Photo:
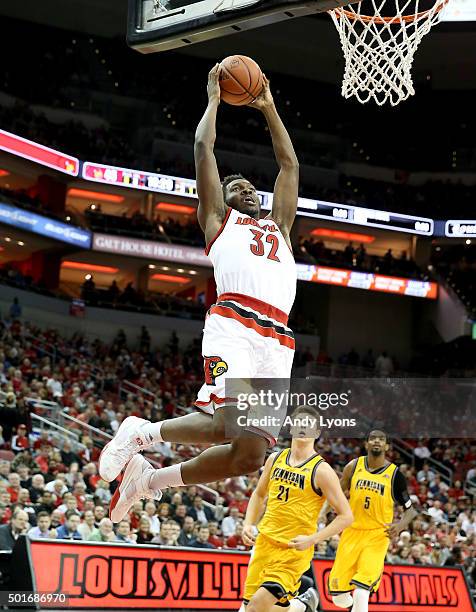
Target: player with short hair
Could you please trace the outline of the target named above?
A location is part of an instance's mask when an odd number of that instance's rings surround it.
[[[316,544],[340,532],[352,523],[353,517],[349,504],[341,488],[337,475],[327,462],[314,450],[315,443],[320,434],[316,424],[304,426],[303,417],[310,416],[315,418],[315,413],[300,409],[293,414],[292,439],[291,448],[270,455],[265,465],[257,486],[250,499],[245,518],[243,539],[246,544],[254,545],[244,589],[244,604],[247,612],[262,612],[271,611],[274,605],[289,606],[292,612],[315,612],[318,602],[317,592],[312,587],[297,597],[302,575],[309,569]],[[318,518],[325,500],[335,509],[336,516],[332,522],[322,530],[316,532]],[[255,537],[258,528],[260,534]]]
[[[387,460],[385,455],[389,447],[387,436],[383,431],[374,430],[369,433],[365,446],[368,454],[352,460],[345,466],[341,480],[341,485],[344,492],[349,494],[349,500],[355,521],[342,533],[333,567],[329,576],[329,591],[336,606],[343,608],[352,608],[352,612],[368,612],[369,595],[378,589],[383,571],[385,558],[391,537],[398,535],[402,530],[406,529],[417,514],[408,495],[406,479],[395,464]],[[404,513],[400,521],[393,522],[395,503],[404,508]]]
[[[299,171],[298,162],[289,135],[278,115],[266,76],[262,93],[249,105],[263,113],[269,129],[279,170],[274,189],[271,213],[261,220],[261,203],[255,187],[241,175],[228,176],[221,184],[214,152],[217,110],[220,103],[219,64],[208,75],[208,105],[196,131],[194,151],[199,202],[197,215],[207,243],[206,251],[213,263],[218,297],[207,313],[202,344],[205,380],[195,404],[201,411],[181,417],[154,423],[135,417],[125,419],[112,441],[106,445],[100,457],[99,470],[101,477],[108,481],[114,480],[127,465],[122,480],[111,501],[111,516],[115,522],[122,518],[138,498],[160,498],[162,488],[211,482],[256,471],[263,465],[267,448],[275,443],[277,432],[273,429],[254,430],[247,436],[237,436],[228,443],[225,427],[225,411],[237,400],[226,396],[225,383],[228,378],[240,379],[269,378],[289,379],[294,355],[294,336],[287,323],[296,292],[296,268],[291,247],[290,234],[297,208]],[[189,461],[155,470],[139,452],[160,441],[187,443],[219,443]]]

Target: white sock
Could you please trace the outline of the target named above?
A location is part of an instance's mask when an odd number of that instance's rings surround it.
[[[246,611],[246,607],[244,603],[242,602],[238,612],[244,612]]]
[[[368,604],[370,595],[370,591],[360,588],[355,588],[353,598],[354,604],[352,608],[352,612],[368,612]]]
[[[352,594],[348,593],[340,593],[342,594],[332,596],[332,600],[335,606],[342,608],[347,609],[352,606],[353,602]]]
[[[179,463],[171,466],[154,470],[154,472],[149,481],[149,487],[155,491],[164,489],[170,487],[184,486],[181,473],[181,464]]]
[[[150,422],[143,425],[142,429],[146,435],[151,436],[154,443],[162,442],[164,441],[161,435],[161,428],[164,421],[160,421],[154,423]]]
[[[290,601],[290,605],[287,609],[288,610],[294,612],[305,612],[306,610],[306,605],[300,600],[296,598],[294,598]],[[286,608],[281,609],[286,610]]]

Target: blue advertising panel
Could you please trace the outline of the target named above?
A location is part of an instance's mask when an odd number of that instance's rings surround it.
[[[83,248],[88,249],[91,247],[92,235],[91,231],[86,230],[27,211],[23,210],[12,205],[0,201],[0,222],[47,237]]]

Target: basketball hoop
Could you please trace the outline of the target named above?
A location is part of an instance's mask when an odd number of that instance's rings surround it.
[[[419,10],[422,6],[423,0],[366,0],[366,4],[374,15],[362,14],[362,1],[353,6],[335,9],[329,12],[338,31],[345,59],[345,69],[341,93],[346,99],[354,96],[362,103],[366,103],[372,98],[380,106],[388,102],[395,106],[415,93],[411,72],[414,55],[422,39],[438,21],[442,10],[449,0],[432,0],[433,4],[428,10]],[[393,14],[389,16],[382,15],[390,3]]]

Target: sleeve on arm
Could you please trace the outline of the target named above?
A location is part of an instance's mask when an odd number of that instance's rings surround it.
[[[407,488],[407,483],[405,478],[403,474],[397,469],[394,476],[392,486],[392,493],[393,497],[397,504],[407,509],[411,507],[412,503],[409,496]]]

